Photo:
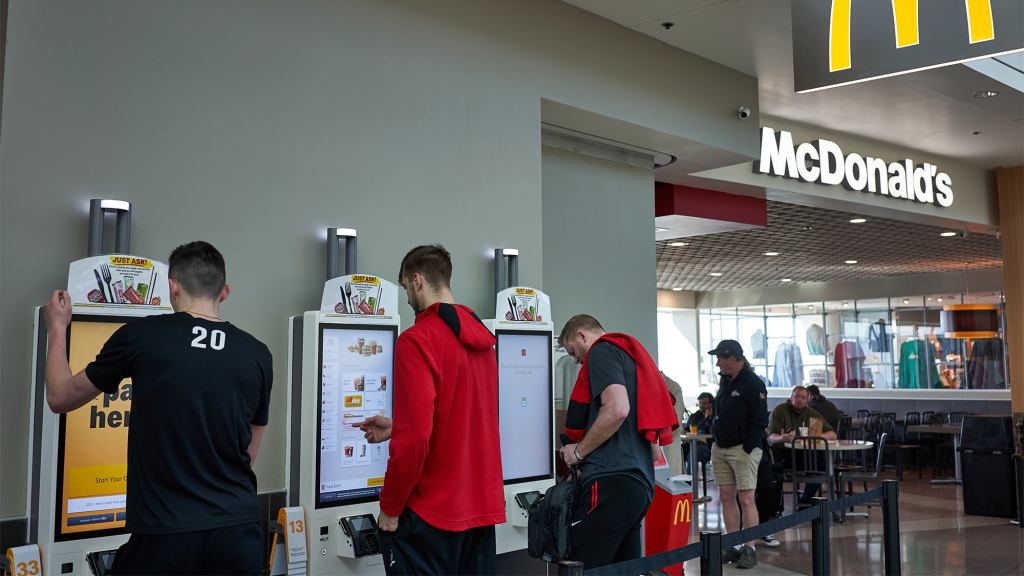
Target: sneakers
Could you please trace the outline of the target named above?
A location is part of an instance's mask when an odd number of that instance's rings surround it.
[[[722,550],[722,564],[734,563],[739,561],[741,557],[741,552],[733,547],[729,547]]]
[[[781,542],[772,535],[771,534],[766,536],[761,539],[761,544],[767,547],[771,547],[772,548],[780,546]]]
[[[744,545],[739,552],[739,559],[736,566],[741,569],[751,569],[757,565],[756,551],[751,546]]]

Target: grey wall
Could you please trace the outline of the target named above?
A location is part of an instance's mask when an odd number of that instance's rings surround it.
[[[551,298],[557,333],[572,315],[586,313],[595,316],[608,331],[630,333],[643,343],[653,357],[657,360],[657,333],[654,242],[654,176],[652,170],[637,168],[544,146],[542,163],[543,207],[544,288]]]
[[[271,425],[257,469],[261,491],[283,487],[286,318],[317,305],[323,278],[323,232],[328,225],[359,228],[361,269],[393,279],[400,258],[411,245],[441,241],[454,252],[456,297],[490,316],[493,290],[490,255],[498,245],[521,249],[520,282],[546,288],[541,221],[541,98],[738,152],[753,154],[757,147],[756,126],[734,120],[735,102],[756,101],[756,80],[556,1],[292,1],[253,0],[95,1],[11,0],[0,155],[0,406],[1,516],[23,514],[26,440],[32,309],[66,281],[67,263],[85,254],[87,199],[105,196],[134,202],[134,253],[162,258],[180,242],[205,238],[224,250],[233,293],[223,310],[227,318],[264,340],[274,353],[278,377],[272,400]],[[610,317],[613,328],[631,330],[649,344],[654,340],[653,235],[646,225],[644,251],[598,262],[602,274],[646,261],[646,273],[628,280],[640,300],[629,304],[651,319],[633,324]],[[577,284],[581,303],[612,297],[603,285]],[[559,318],[573,306],[554,301]],[[585,249],[604,252],[613,238]],[[637,199],[651,215],[650,197]],[[412,320],[410,310],[402,305],[406,326]]]

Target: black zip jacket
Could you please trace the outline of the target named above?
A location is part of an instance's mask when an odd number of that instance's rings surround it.
[[[744,368],[733,380],[723,376],[715,402],[715,412],[716,416],[712,429],[714,440],[721,448],[728,448],[742,444],[745,452],[749,454],[755,448],[762,448],[762,438],[769,421],[766,398],[766,389],[764,384],[754,372]]]

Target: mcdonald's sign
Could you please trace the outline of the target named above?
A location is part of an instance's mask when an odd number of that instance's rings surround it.
[[[673,515],[673,527],[681,523],[689,523],[691,520],[691,508],[690,499],[686,498],[681,498],[676,501],[675,509]]]
[[[947,65],[1024,50],[1024,0],[792,0],[792,11],[795,91],[806,92]]]

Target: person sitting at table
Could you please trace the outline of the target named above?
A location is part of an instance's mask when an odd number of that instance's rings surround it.
[[[769,421],[769,444],[773,447],[792,443],[799,434],[800,427],[811,428],[811,419],[816,418],[821,422],[822,430],[820,436],[830,440],[836,440],[836,435],[834,429],[819,412],[808,406],[809,395],[807,389],[802,386],[795,386],[788,401],[775,407],[771,413]],[[812,504],[812,499],[820,492],[820,484],[814,483],[806,483],[798,504],[802,506]],[[787,451],[781,451],[778,458],[789,466],[791,462]]]
[[[691,414],[687,422],[688,427],[683,433],[688,433],[696,427],[697,434],[711,434],[711,427],[714,417],[714,396],[707,392],[703,392],[698,397],[699,409]],[[710,440],[697,444],[697,461],[705,463],[710,462]],[[683,454],[684,460],[689,467],[689,451],[690,445],[688,442],[683,444]],[[692,475],[697,472],[691,470],[688,472]]]
[[[830,426],[835,430],[838,426],[838,422],[844,413],[833,403],[824,396],[817,385],[809,385],[806,388],[809,395],[808,406],[818,412]]]

